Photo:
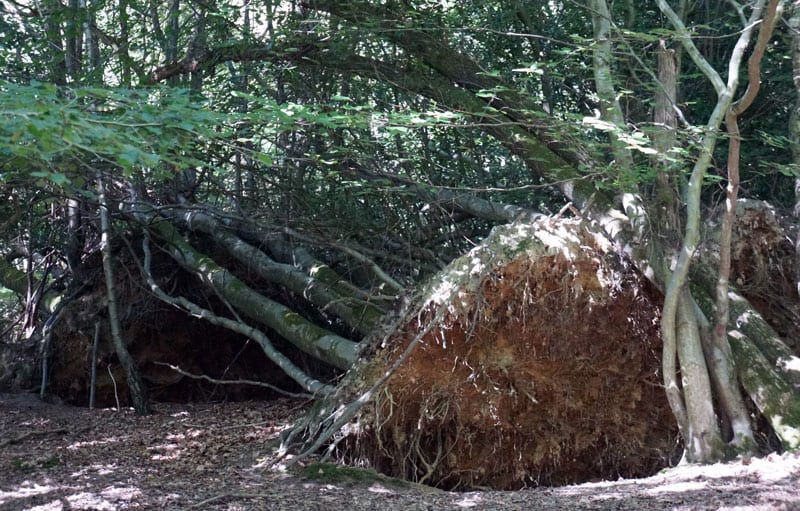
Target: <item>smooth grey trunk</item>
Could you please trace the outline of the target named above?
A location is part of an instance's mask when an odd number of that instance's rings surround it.
[[[352,293],[345,294],[339,289],[333,288],[309,275],[295,266],[275,261],[260,250],[240,239],[209,214],[195,209],[176,211],[179,221],[191,230],[198,230],[210,236],[225,249],[227,253],[246,265],[264,279],[284,286],[296,294],[305,298],[315,305],[322,311],[331,313],[339,317],[355,330],[363,334],[369,333],[377,324],[384,313],[381,309],[363,300],[356,300]]]
[[[612,24],[611,15],[606,0],[589,0],[589,4],[594,32],[593,53],[593,69],[596,92],[600,100],[601,118],[613,124],[617,131],[610,131],[611,146],[615,164],[621,173],[629,171],[633,166],[633,161],[630,151],[621,136],[627,134],[627,130],[624,116],[619,101],[613,78],[614,74],[612,69],[613,55],[611,40],[610,41]]]
[[[67,73],[74,83],[79,80],[82,67],[83,55],[83,28],[79,20],[81,13],[79,0],[68,0],[67,12],[66,19],[67,19],[65,32],[66,40],[66,63]]]
[[[763,15],[757,41],[748,59],[747,72],[748,81],[746,91],[736,102],[731,105],[725,117],[726,127],[729,136],[728,163],[728,182],[726,188],[725,212],[719,236],[719,266],[716,290],[716,315],[714,324],[710,337],[710,346],[706,347],[707,358],[711,369],[722,411],[730,423],[732,431],[732,440],[734,444],[748,450],[756,445],[749,419],[749,415],[737,383],[732,351],[728,339],[728,329],[730,312],[729,301],[729,283],[731,267],[731,249],[733,225],[735,221],[739,182],[740,149],[741,141],[738,119],[750,106],[758,94],[761,76],[760,64],[772,34],[776,20],[780,18],[782,9],[778,1],[771,1]]]
[[[187,311],[194,316],[201,318],[210,323],[221,326],[253,340],[258,343],[267,357],[304,389],[314,395],[327,395],[332,393],[335,388],[313,378],[303,371],[284,355],[277,350],[269,338],[261,331],[243,322],[216,315],[212,311],[203,308],[183,297],[176,297],[170,296],[161,289],[155,281],[150,271],[152,255],[149,246],[149,237],[146,232],[142,245],[144,254],[144,271],[146,279],[154,295],[163,301]]]
[[[685,50],[695,64],[712,84],[717,94],[717,103],[706,124],[699,155],[692,170],[686,193],[686,221],[681,250],[666,288],[661,328],[665,346],[676,345],[679,352],[704,357],[699,336],[678,337],[681,315],[686,319],[690,315],[694,318],[695,328],[699,328],[693,307],[681,297],[685,290],[690,267],[699,242],[700,212],[700,198],[703,181],[719,136],[720,127],[732,104],[739,80],[739,71],[743,57],[758,21],[762,18],[765,0],[760,0],[753,5],[750,18],[740,34],[728,63],[728,74],[726,82],[703,56],[694,44],[690,33],[681,20],[665,0],[657,0],[658,7],[670,22]],[[698,402],[692,402],[689,394],[684,390],[689,427],[689,436],[685,438],[688,456],[696,457],[690,461],[710,462],[722,457],[720,435],[712,408]],[[709,384],[708,389],[693,392],[698,399],[712,395],[706,372],[706,382],[692,381],[694,386]],[[703,415],[693,417],[691,410],[702,411]],[[686,360],[699,370],[698,361]],[[685,372],[686,368],[681,357],[681,369]],[[712,422],[715,428],[706,431]],[[686,343],[697,344],[693,346],[681,346]],[[709,438],[695,436],[709,434]]]
[[[788,13],[788,24],[791,37],[791,52],[793,73],[792,73],[795,92],[795,103],[792,110],[789,123],[790,145],[795,169],[800,169],[800,4],[791,1]],[[795,282],[798,295],[800,295],[800,233],[797,233],[794,241],[796,260],[796,267]],[[800,224],[800,174],[798,174],[794,183],[795,204],[793,210],[793,214],[796,223]]]
[[[212,288],[235,310],[269,327],[299,349],[322,361],[340,369],[349,369],[357,358],[356,343],[320,327],[309,321],[294,311],[258,293],[206,255],[198,251],[182,237],[175,227],[168,221],[156,216],[151,212],[138,211],[136,215],[137,219],[164,241],[166,252],[185,269],[196,275],[205,284]]]
[[[113,268],[113,258],[110,245],[110,231],[111,227],[102,173],[97,171],[97,185],[101,230],[100,250],[102,254],[102,263],[105,278],[108,316],[113,346],[125,373],[134,409],[138,415],[147,415],[151,413],[150,405],[147,395],[147,390],[143,383],[135,361],[129,353],[122,337],[117,306]]]
[[[684,455],[688,462],[708,462],[721,456],[722,441],[714,410],[711,383],[700,337],[700,329],[691,294],[687,288],[683,288],[677,305],[676,324],[676,335],[679,340],[676,347],[681,371],[681,389],[685,404],[686,422],[683,434],[685,446]]]

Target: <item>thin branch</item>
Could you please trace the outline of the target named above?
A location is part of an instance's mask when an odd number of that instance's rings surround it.
[[[706,76],[712,84],[718,95],[721,95],[725,89],[725,83],[717,72],[702,55],[694,43],[688,30],[681,19],[678,15],[665,0],[657,0],[657,4],[662,13],[667,17],[677,32],[677,37],[681,42],[689,55],[694,62]]]
[[[339,243],[333,242],[328,242],[329,246],[336,248],[360,262],[366,264],[368,268],[372,271],[374,275],[396,292],[401,293],[405,290],[405,287],[385,272],[375,261],[355,250]],[[305,236],[286,226],[283,231],[299,239],[303,239]]]
[[[186,371],[175,365],[163,362],[153,361],[152,363],[156,365],[165,366],[180,374],[193,379],[200,379],[208,381],[215,384],[228,385],[232,385],[237,384],[264,387],[284,395],[295,398],[314,398],[313,395],[305,393],[295,393],[287,391],[265,382],[244,379],[230,380],[223,380],[212,378],[203,374],[194,374]]]
[[[744,112],[750,106],[759,92],[761,80],[761,70],[760,66],[767,46],[774,30],[775,25],[778,19],[780,19],[783,8],[782,3],[778,0],[771,0],[763,19],[763,24],[760,29],[757,41],[751,55],[748,60],[748,83],[747,88],[743,96],[732,105],[731,111],[737,116]]]

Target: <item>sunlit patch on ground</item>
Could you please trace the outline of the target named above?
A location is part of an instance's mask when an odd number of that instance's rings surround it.
[[[13,489],[7,490],[0,489],[0,505],[9,503],[15,500],[27,498],[33,496],[44,495],[54,491],[58,488],[54,485],[44,484],[40,484],[36,482],[25,481]]]
[[[71,450],[75,450],[90,446],[104,445],[117,443],[126,441],[125,437],[112,436],[108,437],[89,441],[83,441],[75,442],[67,446],[66,449]]]
[[[669,484],[665,484],[646,490],[646,494],[656,495],[664,493],[683,493],[683,492],[699,490],[708,487],[708,483],[705,481],[685,481],[681,482],[677,482]]]
[[[118,467],[114,464],[95,464],[81,469],[75,472],[71,473],[71,477],[77,479],[89,477],[96,475],[108,475],[113,473]]]
[[[714,466],[683,466],[661,472],[649,478],[602,481],[557,488],[535,488],[505,492],[477,491],[466,493],[447,492],[417,485],[398,487],[376,482],[324,484],[308,481],[294,468],[278,472],[268,461],[258,466],[258,459],[276,459],[277,445],[272,439],[298,415],[300,402],[228,403],[197,405],[157,405],[158,415],[142,418],[129,413],[107,413],[67,407],[14,407],[12,399],[0,394],[0,430],[4,438],[21,439],[0,446],[0,511],[35,510],[136,510],[183,511],[189,509],[220,511],[259,509],[310,509],[404,511],[408,509],[485,509],[515,511],[535,509],[562,509],[571,511],[739,509],[800,509],[800,458],[797,454],[776,455]],[[22,437],[33,430],[38,434]]]

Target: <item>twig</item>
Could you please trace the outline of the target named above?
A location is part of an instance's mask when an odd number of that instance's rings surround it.
[[[226,385],[239,384],[251,385],[269,388],[269,389],[287,396],[295,398],[314,398],[313,395],[306,393],[293,393],[282,389],[268,383],[250,380],[241,379],[235,380],[220,380],[201,374],[199,375],[187,372],[179,367],[168,363],[153,361],[152,363],[157,365],[169,367],[171,369],[185,376],[195,379],[202,379],[215,384],[228,384]]]
[[[114,394],[116,402],[116,407],[117,411],[120,411],[121,409],[118,395],[116,382],[110,368],[110,363],[107,367],[108,372],[112,381],[112,382],[114,389]]]
[[[576,212],[576,208],[573,205],[571,201],[566,204],[566,205],[562,207],[559,211],[553,218],[554,220],[557,219],[561,218],[568,210],[574,213]]]

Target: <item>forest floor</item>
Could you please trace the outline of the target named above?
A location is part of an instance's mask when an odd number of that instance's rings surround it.
[[[0,394],[0,510],[115,510],[119,509],[202,510],[436,510],[459,509],[516,510],[541,509],[590,510],[800,509],[800,454],[785,454],[709,466],[685,466],[669,469],[649,478],[598,482],[555,488],[533,488],[517,491],[448,492],[380,477],[362,477],[355,471],[328,472],[329,466],[321,465],[286,471],[271,469],[264,459],[274,454],[279,433],[304,410],[304,402],[288,401],[211,404],[156,404],[157,415],[137,418],[131,410],[89,409],[43,403],[31,394]]]

